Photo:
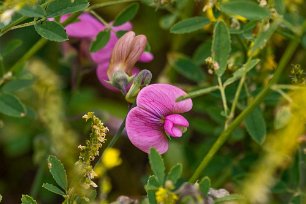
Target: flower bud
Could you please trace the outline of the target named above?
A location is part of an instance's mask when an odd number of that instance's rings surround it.
[[[129,77],[124,71],[120,70],[119,70],[114,73],[112,78],[110,82],[111,84],[112,85],[117,88],[125,95],[127,93],[128,87]]]
[[[128,32],[119,39],[116,44],[113,50],[109,67],[107,71],[107,74],[111,82],[114,75],[117,71],[121,71],[125,72],[128,76],[132,76],[132,70],[135,64],[139,59],[141,55],[144,51],[147,41],[146,36],[142,35],[135,36],[135,32],[131,31],[129,32]]]
[[[145,69],[145,70],[140,71],[136,77],[134,79],[133,83],[128,92],[126,96],[126,100],[131,103],[133,103],[135,100],[138,94],[142,87],[143,87],[149,84],[152,78],[152,75],[150,71]]]

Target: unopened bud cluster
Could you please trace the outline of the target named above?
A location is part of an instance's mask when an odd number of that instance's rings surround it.
[[[213,74],[215,71],[219,69],[219,65],[218,62],[214,61],[212,57],[209,57],[205,59],[205,64],[207,64],[208,68],[208,72],[209,74]]]

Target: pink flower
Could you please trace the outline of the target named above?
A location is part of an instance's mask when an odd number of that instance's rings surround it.
[[[78,38],[84,41],[90,41],[94,40],[98,33],[106,29],[110,29],[110,38],[107,44],[101,49],[99,51],[90,53],[91,58],[93,62],[95,62],[98,66],[96,70],[97,76],[102,85],[109,89],[113,90],[117,90],[105,81],[110,81],[106,73],[107,69],[109,65],[113,49],[119,38],[116,36],[116,32],[121,31],[128,31],[132,30],[132,23],[128,22],[118,26],[112,26],[112,23],[109,24],[109,27],[107,27],[91,15],[88,13],[84,13],[78,17],[78,21],[70,24],[66,26],[66,31],[69,37]],[[138,61],[145,62],[149,62],[153,60],[153,55],[148,52],[143,52]],[[61,16],[61,22],[65,21],[68,17],[68,15]],[[133,75],[140,71],[135,67],[132,71]]]
[[[141,150],[147,153],[150,151],[150,148],[154,148],[161,154],[166,152],[168,148],[168,140],[167,136],[176,138],[182,136],[189,124],[187,120],[180,114],[190,111],[192,107],[192,103],[191,98],[180,102],[175,102],[177,97],[187,94],[182,90],[172,85],[166,84],[153,84],[144,88],[140,91],[136,101],[137,106],[130,110],[127,116],[126,123],[126,130],[131,143]]]

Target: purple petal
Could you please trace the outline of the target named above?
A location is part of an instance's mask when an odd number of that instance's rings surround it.
[[[143,53],[140,57],[139,61],[142,62],[151,62],[154,58],[153,54],[149,52],[143,52]]]
[[[150,148],[154,148],[161,154],[165,153],[168,148],[168,142],[163,130],[162,124],[159,118],[144,110],[140,108],[135,107],[128,113],[126,121],[126,128],[127,134],[132,144],[141,150],[147,153],[150,151]]]
[[[177,113],[182,113],[190,111],[192,107],[192,103],[191,98],[180,102],[175,102],[178,97],[187,94],[179,88],[172,85],[166,84],[152,84],[142,89],[138,95],[137,100],[137,106],[154,114],[159,117]]]
[[[189,125],[188,121],[182,116],[178,114],[173,114],[165,117],[165,121],[164,126],[165,132],[169,135],[173,137],[181,137],[183,133],[183,130],[187,128],[186,127],[190,126]]]
[[[79,21],[74,23],[72,23],[66,26],[65,28],[68,35],[68,36],[72,37],[81,38],[93,38],[101,31],[106,27],[99,21],[89,14],[88,13],[84,13],[78,17]],[[65,15],[61,17],[61,22],[65,21],[69,16],[70,15]]]
[[[189,125],[189,123],[186,118],[185,119],[182,115],[176,114],[172,114],[165,117],[166,120],[169,120],[176,125],[182,126],[184,127],[188,127]]]
[[[116,32],[121,31],[131,31],[132,29],[132,24],[129,22],[127,22],[123,24],[118,26],[114,26],[113,25],[112,30]]]
[[[109,80],[107,74],[106,74],[108,67],[109,63],[102,63],[100,64],[99,64],[96,70],[96,73],[99,80],[102,85],[107,88],[113,91],[118,92],[120,91],[107,82]]]

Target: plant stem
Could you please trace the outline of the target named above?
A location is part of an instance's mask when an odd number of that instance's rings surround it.
[[[299,203],[305,203],[306,201],[306,192],[305,194],[306,186],[306,154],[305,149],[306,151],[306,143],[302,141],[299,148],[299,186],[301,194],[301,202]]]
[[[9,31],[17,29],[31,26],[43,21],[45,21],[45,19],[39,19],[41,20],[33,21],[25,23],[10,27],[7,31]]]
[[[38,194],[39,190],[41,187],[42,180],[44,176],[44,173],[46,169],[47,164],[43,161],[40,165],[38,170],[35,176],[35,178],[31,188],[30,194],[34,199]]]
[[[225,88],[222,83],[221,77],[218,76],[218,80],[219,88],[221,95],[223,105],[226,118],[227,116],[228,118],[228,110],[227,101],[225,93]]]
[[[112,139],[107,146],[107,148],[109,148],[113,146],[117,141],[121,135],[125,127],[126,117],[121,124],[118,130]]]
[[[44,38],[42,38],[36,42],[24,56],[23,54],[23,57],[18,60],[9,70],[13,72],[15,71],[23,64],[29,59],[39,50],[48,42],[48,40]]]
[[[219,86],[213,86],[209,87],[193,91],[190,92],[185,95],[181,96],[176,99],[177,102],[185,100],[185,99],[197,97],[211,92],[219,89]]]
[[[1,30],[0,37],[2,36],[9,31],[10,31],[11,27],[15,26],[20,23],[26,20],[27,19],[29,18],[24,16],[22,17],[21,17],[15,21],[5,27]]]
[[[96,11],[91,10],[90,13],[92,14],[100,21],[107,27],[109,26],[109,23],[104,20],[100,15],[95,12]]]
[[[199,177],[205,168],[220,148],[225,142],[233,131],[256,106],[263,100],[268,93],[272,85],[276,84],[276,83],[280,77],[282,72],[290,60],[293,55],[299,44],[300,36],[296,36],[290,43],[288,46],[279,63],[279,65],[272,78],[269,82],[254,99],[247,108],[242,111],[228,127],[228,128],[223,131],[219,136],[213,145],[208,152],[203,158],[199,165],[194,172],[189,181],[194,183]],[[306,23],[303,24],[303,30],[305,29]]]
[[[140,0],[114,0],[112,1],[104,2],[95,4],[91,6],[86,9],[88,11],[96,9],[103,7],[105,7],[113,5],[122,3],[126,3],[131,2],[138,1]]]
[[[239,82],[239,84],[235,93],[234,99],[232,104],[230,112],[227,119],[225,123],[225,127],[228,127],[229,124],[233,118],[234,118],[235,114],[236,107],[238,103],[241,91],[245,81],[247,72],[246,68],[250,62],[252,58],[250,56],[247,61],[243,67],[242,66],[243,72],[243,74]]]

